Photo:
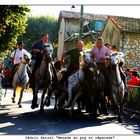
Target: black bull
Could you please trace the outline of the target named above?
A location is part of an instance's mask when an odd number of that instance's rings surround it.
[[[83,86],[84,84],[83,88],[84,86],[83,90],[83,94],[86,100],[86,110],[90,113],[88,114],[95,116],[96,118],[97,114],[97,108],[98,108],[101,114],[106,114],[107,112],[105,102],[104,89],[105,91],[105,80],[103,75],[98,68],[96,64],[90,61],[85,65],[85,67],[83,69],[84,75]]]

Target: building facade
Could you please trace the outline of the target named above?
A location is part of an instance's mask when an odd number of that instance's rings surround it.
[[[140,69],[140,33],[140,19],[124,17],[119,17],[115,16],[113,17],[108,17],[108,18],[105,25],[101,35],[104,39],[105,42],[109,42],[113,45],[115,45],[118,47],[119,51],[121,51],[124,53],[125,57],[125,64],[124,68],[129,68],[133,69],[134,67],[138,67],[139,71]]]
[[[61,11],[59,15],[59,19],[58,20],[60,25],[59,34],[58,44],[59,44],[58,50],[57,52],[58,60],[61,60],[62,53],[72,48],[74,48],[79,36],[80,26],[80,14],[79,12],[65,11]],[[97,35],[95,31],[94,32],[95,26],[98,30],[99,29],[101,25],[102,27],[103,25],[102,21],[104,23],[107,18],[107,16],[105,15],[97,15],[88,13],[84,13],[83,18],[83,26],[84,31],[82,39],[83,40],[85,44],[91,41],[95,41],[94,36],[96,39]],[[63,44],[62,46],[62,42],[64,42]],[[102,22],[100,22],[101,20]],[[100,24],[100,26],[98,25]]]

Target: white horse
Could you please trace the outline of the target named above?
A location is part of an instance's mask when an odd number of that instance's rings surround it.
[[[117,107],[118,115],[118,120],[120,123],[123,122],[122,116],[123,114],[123,101],[125,93],[125,86],[120,74],[119,66],[120,62],[120,57],[119,53],[115,53],[111,55],[110,58],[111,71],[112,87],[112,91],[111,98],[113,102],[114,102]]]
[[[68,82],[68,101],[63,107],[63,108],[67,108],[71,106],[72,99],[72,95],[73,89],[74,87],[79,86],[80,88],[80,81],[83,81],[84,77],[84,73],[82,69],[79,69],[79,70],[70,76],[69,75]],[[84,53],[84,56],[83,57],[85,62],[90,61],[91,57],[92,56],[88,53]],[[73,107],[76,101],[80,96],[82,93],[83,92],[79,91],[81,93],[78,93],[74,100]]]
[[[22,107],[21,102],[22,102],[23,92],[26,87],[27,83],[28,83],[29,79],[27,72],[27,65],[29,64],[31,57],[31,55],[30,54],[26,52],[27,53],[24,53],[20,64],[19,68],[15,74],[14,75],[12,83],[13,87],[14,92],[13,90],[12,104],[13,103],[15,103],[16,91],[17,87],[21,87],[20,96],[18,102],[19,108],[20,108]]]

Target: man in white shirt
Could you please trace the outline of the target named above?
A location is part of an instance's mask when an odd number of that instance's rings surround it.
[[[27,52],[24,48],[23,50],[24,44],[21,40],[18,44],[17,48],[11,53],[10,57],[13,64],[12,73],[11,71],[12,74],[11,79],[13,79],[13,77],[16,71],[18,70],[19,66],[20,63],[23,55],[23,53]]]

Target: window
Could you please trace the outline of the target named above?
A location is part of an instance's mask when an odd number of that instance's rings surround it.
[[[104,27],[104,23],[106,22],[103,21],[95,21],[95,31],[102,31]]]

